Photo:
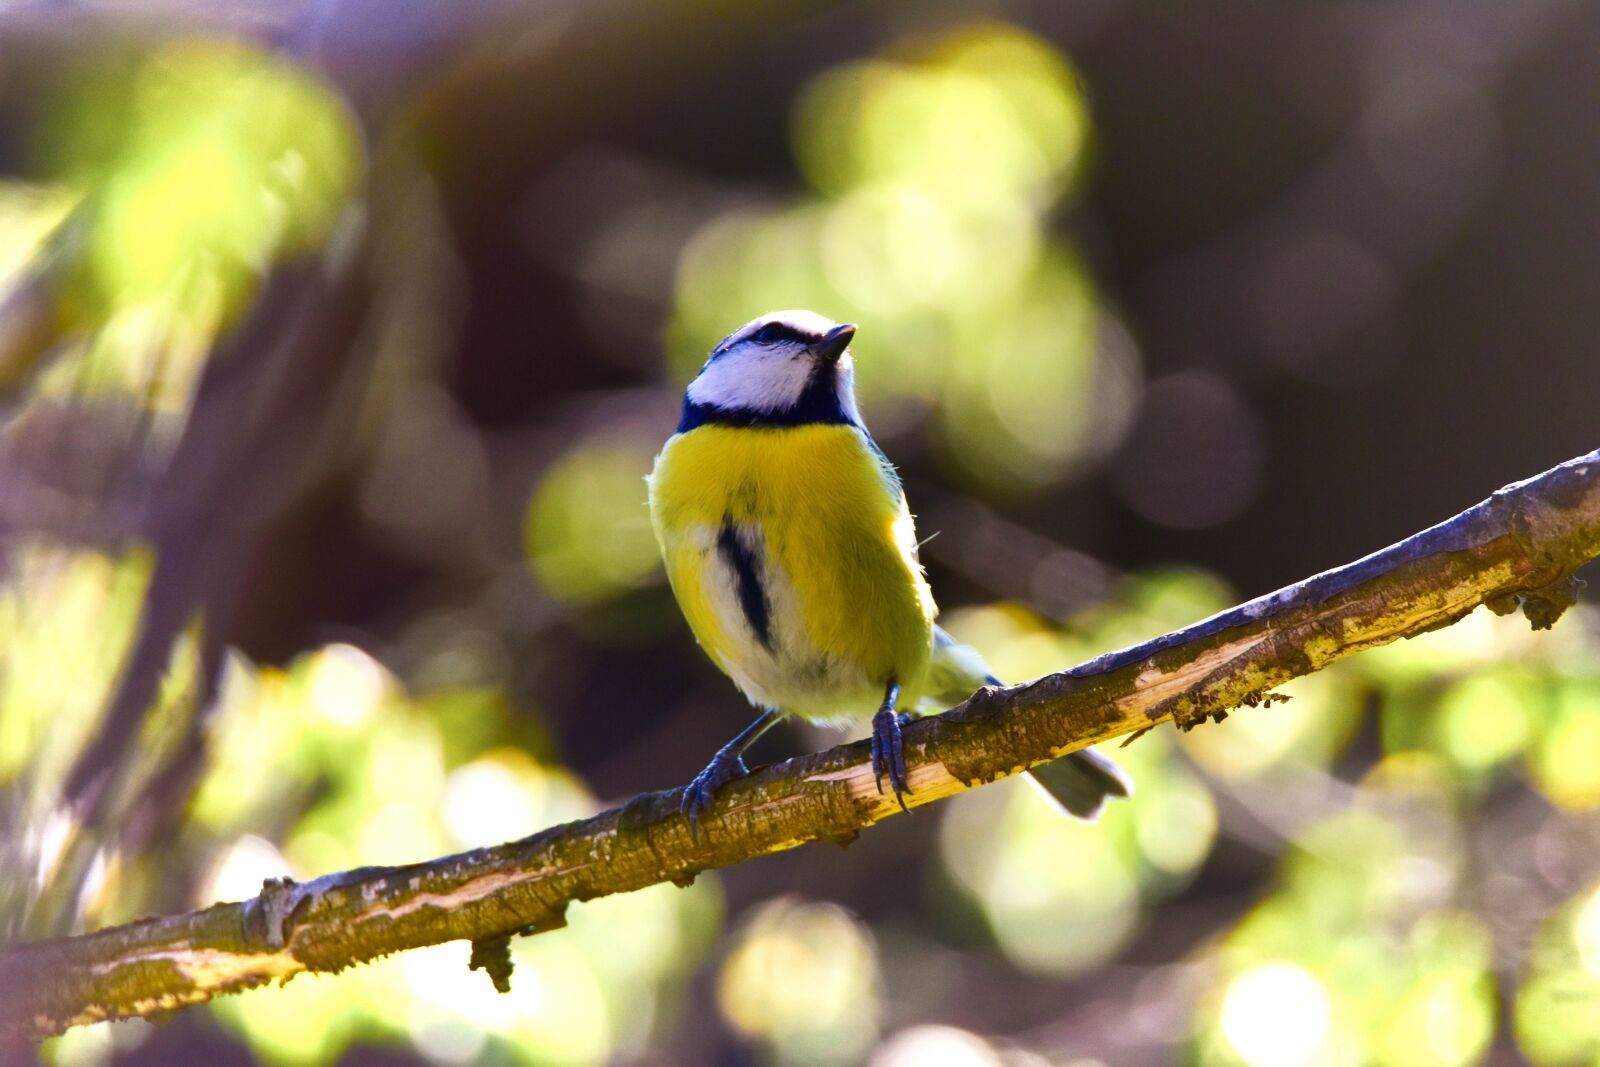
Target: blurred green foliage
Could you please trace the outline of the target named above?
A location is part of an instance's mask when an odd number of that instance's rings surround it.
[[[1111,805],[1095,825],[1067,820],[1043,793],[1020,781],[998,783],[954,804],[942,827],[941,860],[956,885],[977,904],[993,932],[998,947],[1018,966],[1047,976],[1084,972],[1113,958],[1137,933],[1141,913],[1182,890],[1211,849],[1217,825],[1213,798],[1164,733],[1113,753],[1139,785],[1131,801]],[[991,666],[1005,678],[1031,678],[1092,657],[1090,649],[1116,647],[1130,634],[1153,637],[1221,606],[1215,582],[1186,573],[1154,576],[1130,583],[1119,606],[1091,612],[1070,636],[1015,607],[1003,605],[954,613],[945,620],[956,638],[993,652]]]
[[[71,247],[55,327],[80,341],[57,355],[34,388],[40,397],[56,399],[131,398],[146,410],[156,442],[178,429],[214,338],[246,308],[265,271],[283,257],[316,252],[329,239],[361,176],[363,151],[355,123],[337,94],[290,62],[241,43],[194,37],[146,49],[108,49],[58,72],[35,152],[56,182],[38,193]],[[71,218],[57,207],[72,204]]]
[[[682,255],[668,357],[685,379],[729,328],[759,312],[790,307],[817,307],[836,320],[868,323],[857,346],[859,388],[868,410],[910,404],[933,406],[939,439],[953,472],[989,494],[1051,485],[1115,438],[1137,395],[1138,368],[1077,256],[1048,226],[1050,214],[1071,194],[1086,151],[1089,124],[1076,76],[1066,61],[1046,43],[1007,25],[978,24],[822,74],[800,100],[793,119],[796,156],[816,193],[783,207],[717,218],[691,240]]]
[[[1421,766],[1397,773],[1394,783],[1384,783],[1386,763],[1352,809],[1308,825],[1280,864],[1280,888],[1226,936],[1215,957],[1220,992],[1200,1041],[1200,1062],[1255,1065],[1301,1063],[1469,1064],[1480,1060],[1494,1031],[1496,1011],[1490,934],[1481,919],[1449,906],[1460,875],[1460,835],[1441,808],[1446,798],[1435,791],[1440,781],[1426,773],[1426,757],[1416,756]]]
[[[415,861],[526,835],[534,829],[594,813],[598,806],[576,777],[500,742],[514,734],[499,694],[467,691],[414,699],[380,665],[352,646],[334,645],[303,656],[285,670],[258,668],[235,655],[210,741],[208,768],[193,805],[188,845],[210,862],[193,904],[252,897],[265,878]],[[333,1062],[351,1044],[405,1042],[442,1063],[476,1060],[529,1064],[599,1064],[648,1042],[662,1001],[692,971],[718,926],[722,904],[713,879],[685,890],[664,886],[573,907],[566,929],[513,944],[516,997],[494,995],[482,975],[467,969],[468,945],[456,944],[396,956],[345,975],[299,981],[216,1002],[211,1009],[265,1063],[295,1067]],[[96,1040],[76,1030],[56,1043],[58,1062],[73,1063],[73,1047]]]
[[[1538,1064],[1565,1065],[1590,1064],[1600,1061],[1600,1015],[1594,1008],[1600,1001],[1600,884],[1564,904],[1541,925],[1532,947],[1526,976],[1515,1000],[1515,1027],[1518,1043],[1530,1060]]]
[[[314,250],[326,238],[360,174],[360,137],[340,98],[312,76],[273,55],[233,42],[196,38],[163,45],[147,53],[96,59],[70,74],[54,99],[56,114],[41,127],[47,137],[41,151],[62,181],[88,199],[94,216],[85,282],[97,317],[128,304],[167,300],[194,314],[206,300],[237,309],[254,279],[274,256]]]
[[[718,977],[718,1002],[723,1014],[736,1032],[768,1044],[777,1063],[839,1065],[857,1063],[878,1037],[882,979],[873,935],[863,924],[838,905],[803,902],[783,896],[754,908],[738,931]]]
[[[7,580],[0,590],[0,655],[7,661],[0,673],[0,781],[28,781],[29,802],[39,805],[55,795],[74,755],[94,727],[108,693],[110,681],[129,641],[151,570],[148,554],[134,553],[117,561],[94,553],[71,552],[47,545],[12,546]],[[87,633],[99,639],[80,640]]]
[[[551,595],[578,604],[617,598],[652,579],[659,580],[659,552],[644,501],[641,471],[648,470],[654,446],[642,441],[601,437],[574,445],[546,472],[529,504],[524,530],[526,547],[535,573]]]

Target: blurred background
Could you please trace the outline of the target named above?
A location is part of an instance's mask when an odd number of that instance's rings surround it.
[[[694,645],[657,567],[641,480],[675,421],[681,389],[717,338],[758,312],[798,306],[859,323],[858,372],[866,419],[904,475],[947,626],[1014,680],[1062,668],[1381,547],[1596,444],[1600,258],[1600,15],[1584,4],[922,3],[487,2],[11,0],[0,17],[0,938],[39,938],[255,894],[263,878],[413,861],[518,836],[690,778],[749,713]],[[1548,635],[1488,614],[1295,683],[1292,701],[1178,736],[1165,727],[1116,752],[1140,788],[1093,827],[1066,824],[1032,791],[1006,781],[877,827],[847,852],[821,845],[572,910],[570,928],[518,942],[512,994],[497,996],[457,943],[143,1022],[77,1028],[37,1053],[50,1064],[491,1065],[1430,1065],[1600,1062],[1600,629],[1584,603]],[[786,726],[753,753],[773,762],[839,738]]]

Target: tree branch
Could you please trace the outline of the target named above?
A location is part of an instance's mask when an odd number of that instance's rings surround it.
[[[0,1038],[34,1040],[89,1021],[160,1013],[305,971],[330,972],[392,952],[458,939],[475,941],[474,957],[500,987],[508,976],[504,939],[561,927],[568,904],[670,881],[686,885],[699,873],[821,839],[847,843],[866,827],[899,811],[894,799],[876,792],[864,740],[765,768],[725,786],[695,841],[677,810],[678,790],[641,795],[622,807],[506,844],[403,867],[366,867],[302,883],[270,882],[256,899],[63,939],[13,946],[0,953]],[[1575,598],[1574,570],[1600,552],[1600,454],[1598,450],[1498,492],[1477,506],[1389,548],[1151,641],[1024,685],[986,689],[943,716],[917,721],[905,730],[912,806],[919,806],[1020,771],[1087,745],[1170,721],[1186,729],[1240,705],[1256,705],[1276,686],[1361,650],[1452,624],[1482,604],[1502,614],[1521,607],[1536,629],[1549,627]]]

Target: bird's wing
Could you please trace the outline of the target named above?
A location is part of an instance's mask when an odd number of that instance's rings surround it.
[[[949,707],[966,699],[982,686],[1002,684],[992,673],[980,653],[970,646],[958,643],[941,627],[935,625],[933,651],[924,698],[942,708]]]
[[[903,485],[896,468],[869,433],[862,427],[861,433],[874,455],[888,490],[892,496],[904,498]]]

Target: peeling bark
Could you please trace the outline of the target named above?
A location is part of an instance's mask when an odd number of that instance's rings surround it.
[[[0,952],[0,1039],[35,1040],[84,1022],[164,1012],[305,971],[330,972],[397,951],[458,939],[475,942],[474,960],[501,986],[511,976],[503,960],[505,939],[560,927],[569,904],[669,881],[685,886],[699,873],[818,840],[844,841],[900,810],[892,797],[876,792],[865,740],[759,770],[726,786],[692,838],[673,791],[641,795],[619,808],[512,842],[409,866],[363,868],[305,882],[271,881],[255,899],[58,940],[14,945]],[[1574,570],[1600,553],[1600,450],[1498,491],[1486,501],[1397,545],[1163,636],[1024,685],[986,688],[943,716],[914,722],[904,732],[914,808],[1110,738],[1144,731],[1167,719],[1185,730],[1239,706],[1269,705],[1274,687],[1362,650],[1452,624],[1484,603],[1501,614],[1520,607],[1536,629],[1549,627],[1575,596]]]

